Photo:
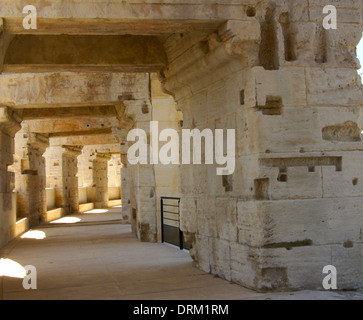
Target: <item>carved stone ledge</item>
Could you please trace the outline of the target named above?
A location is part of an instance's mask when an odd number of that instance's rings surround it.
[[[231,20],[221,25],[219,29],[212,33],[203,41],[196,42],[187,49],[183,50],[183,54],[174,59],[162,73],[164,79],[162,82],[164,91],[170,93],[178,100],[178,96],[184,96],[192,91],[196,91],[204,86],[208,86],[211,81],[216,81],[216,77],[222,78],[229,75],[232,72],[259,65],[259,49],[261,38],[261,30],[260,23],[254,18],[249,18],[246,20]],[[181,40],[175,45],[181,47],[185,45]]]
[[[104,161],[106,162],[110,160],[112,156],[112,154],[108,153],[106,153],[98,152],[96,157],[95,160],[98,161]]]
[[[28,133],[28,141],[27,143],[30,148],[39,149],[43,154],[49,146],[49,139],[48,135],[36,133]]]
[[[64,155],[68,155],[74,157],[78,157],[82,152],[83,146],[69,146],[63,145],[62,147],[63,149]]]

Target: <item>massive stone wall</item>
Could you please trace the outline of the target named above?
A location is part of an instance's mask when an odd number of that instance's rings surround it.
[[[337,30],[327,30],[322,27],[323,5],[332,4],[328,1],[309,3],[305,1],[263,1],[250,13],[250,17],[237,21],[229,21],[215,33],[205,37],[176,35],[168,40],[166,47],[169,59],[169,68],[165,73],[167,90],[174,93],[178,106],[183,113],[184,128],[236,129],[236,168],[233,175],[224,177],[216,176],[214,166],[181,165],[182,228],[193,240],[192,255],[201,269],[256,289],[295,288],[320,288],[323,266],[333,264],[338,269],[341,289],[362,287],[362,216],[361,207],[363,192],[360,184],[362,173],[359,167],[363,145],[359,133],[362,126],[362,88],[356,71],[358,65],[354,50],[361,37],[361,20],[359,14],[359,1],[346,1],[342,4],[336,3],[340,12]]]

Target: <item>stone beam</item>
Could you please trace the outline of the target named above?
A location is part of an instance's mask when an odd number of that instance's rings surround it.
[[[51,120],[45,119],[38,120],[24,121],[27,125],[30,132],[39,133],[53,133],[76,132],[87,131],[95,129],[110,128],[116,127],[119,125],[119,121],[115,118],[89,118],[85,119],[81,118],[74,119],[73,117],[66,120],[60,119]]]
[[[104,117],[102,118],[113,117],[117,117],[117,112],[114,106],[100,106],[98,107],[68,107],[60,108],[41,108],[43,109],[36,108],[24,109],[23,114],[23,120],[48,119],[63,119],[63,123],[65,118],[69,119],[80,118],[86,119],[93,118],[97,118]]]
[[[194,20],[171,19],[163,20],[135,19],[93,19],[89,18],[75,19],[71,18],[61,19],[56,19],[39,17],[37,24],[37,28],[36,35],[59,35],[61,34],[76,35],[157,35],[175,33],[184,33],[196,31],[210,31],[216,28],[223,20],[206,20],[208,19]],[[12,18],[5,18],[4,29],[7,34],[30,34],[29,30],[24,29],[22,23],[24,17]]]
[[[119,154],[120,152],[120,145],[118,144],[113,144],[109,143],[111,144],[95,144],[90,147],[89,147],[93,153],[97,154]]]
[[[113,134],[97,134],[99,135],[84,136],[58,137],[56,137],[50,138],[50,144],[53,145],[83,145],[81,146],[90,145],[95,145],[114,144],[118,144],[119,147],[118,141]]]
[[[87,35],[16,35],[10,44],[5,55],[3,72],[56,72],[69,71],[76,72],[89,71],[120,72],[147,72],[160,70],[167,64],[167,59],[162,45],[156,37],[150,36],[133,36],[127,35],[123,36],[111,35],[109,36]]]
[[[0,70],[4,69],[3,68],[3,64],[7,48],[14,36],[10,34],[5,31],[5,23],[4,19],[0,18]]]
[[[96,2],[84,1],[69,1],[65,4],[63,0],[55,0],[47,2],[43,0],[33,0],[32,3],[38,10],[38,19],[83,19],[87,18],[103,22],[99,19],[107,19],[107,21],[113,19],[131,22],[136,19],[141,20],[145,26],[152,24],[154,20],[160,20],[165,21],[165,28],[169,28],[167,24],[168,20],[177,21],[181,20],[202,22],[207,19],[212,20],[239,19],[246,16],[246,12],[249,6],[254,1],[242,1],[238,0],[230,1],[213,1],[207,2],[199,0],[193,3],[187,0],[169,1],[132,1],[116,0],[111,2],[107,0],[101,0]],[[27,4],[22,0],[13,0],[0,7],[0,17],[5,17],[7,22],[11,18],[23,19],[22,8]],[[131,25],[130,28],[135,30],[135,25]]]
[[[149,74],[139,73],[42,73],[8,74],[4,73],[0,75],[0,105],[4,105],[19,109],[33,108],[72,107],[84,106],[88,107],[92,106],[97,107],[114,105],[125,100],[143,100],[148,99],[149,93]]]
[[[98,129],[94,129],[79,131],[67,131],[54,133],[50,133],[49,136],[50,138],[63,137],[68,137],[87,136],[92,136],[96,135],[97,136],[107,134],[111,134],[112,132],[112,128],[102,128]]]

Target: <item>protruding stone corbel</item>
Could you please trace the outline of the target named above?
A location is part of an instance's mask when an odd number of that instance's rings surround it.
[[[119,120],[120,126],[121,128],[126,130],[127,131],[131,130],[134,125],[134,121],[133,117],[126,112],[127,106],[123,103],[120,104],[115,106],[115,108],[117,112],[117,119]]]
[[[41,151],[41,153],[44,153],[49,146],[49,138],[47,134],[31,133],[27,133],[28,137],[28,141],[27,144],[32,148],[33,148],[37,149]]]
[[[228,75],[233,70],[242,69],[248,67],[253,67],[259,64],[259,50],[261,39],[261,28],[259,22],[254,18],[249,18],[244,20],[230,20],[220,26],[218,30],[211,34],[205,39],[196,43],[192,46],[176,59],[169,64],[167,69],[163,70],[165,78],[162,82],[165,90],[172,93],[177,101],[182,98],[192,94],[192,87],[197,92],[200,88],[208,86],[215,78],[216,73],[221,78]],[[179,46],[185,45],[181,40]]]
[[[9,108],[10,107],[2,106],[4,107],[0,107],[0,129],[1,131],[5,131],[8,135],[13,136],[20,130],[21,130],[21,126],[20,124],[22,119],[19,117],[17,113]]]
[[[110,160],[111,160],[112,155],[109,153],[97,152],[97,154],[95,160],[100,161],[106,161],[106,162]]]
[[[72,146],[63,145],[62,147],[64,152],[63,154],[68,155],[74,157],[78,157],[82,152],[83,146],[76,146],[72,145]]]
[[[123,129],[122,129],[119,127],[113,127],[112,130],[113,135],[114,135],[120,144],[120,153],[123,154],[127,153],[128,148],[127,135],[127,130]]]

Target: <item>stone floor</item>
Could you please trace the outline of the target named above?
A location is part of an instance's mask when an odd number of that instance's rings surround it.
[[[0,257],[11,259],[24,266],[33,264],[37,269],[37,290],[23,290],[21,279],[3,277],[3,299],[8,300],[28,299],[39,300],[61,300],[72,299],[91,300],[110,299],[133,300],[197,300],[276,299],[363,299],[363,292],[321,292],[305,291],[289,293],[276,293],[262,294],[228,282],[194,268],[188,252],[179,250],[171,245],[146,243],[139,242],[131,232],[130,226],[121,224],[120,208],[115,207],[108,210],[96,211],[78,215],[67,216],[67,218],[33,230],[43,232],[44,239],[17,238],[0,251]]]

